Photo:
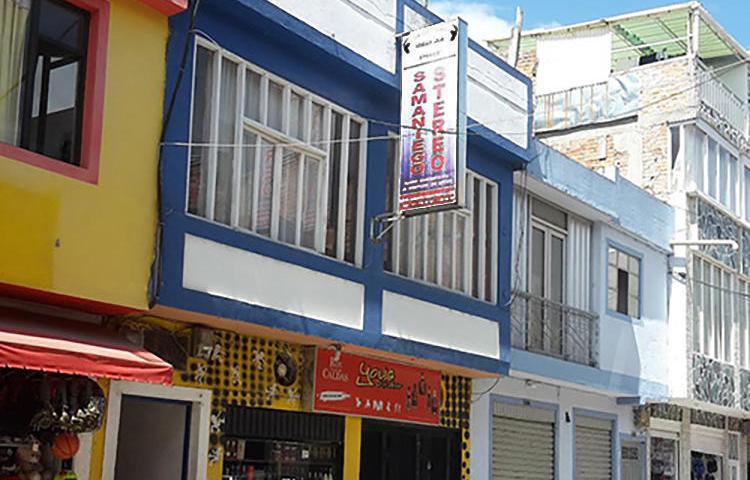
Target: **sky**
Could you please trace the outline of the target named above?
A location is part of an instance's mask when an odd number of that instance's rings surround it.
[[[460,16],[466,20],[469,26],[470,36],[478,40],[506,37],[515,18],[515,6],[520,6],[523,11],[523,30],[545,28],[582,22],[677,3],[684,3],[684,0],[665,1],[650,0],[528,0],[451,0],[429,0],[429,8],[445,18]],[[750,0],[703,0],[703,5],[720,24],[746,49],[750,49]]]

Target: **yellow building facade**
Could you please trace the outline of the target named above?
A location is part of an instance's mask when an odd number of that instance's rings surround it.
[[[77,166],[8,145],[0,147],[0,291],[15,296],[49,299],[55,303],[79,304],[81,300],[92,308],[136,310],[148,308],[147,288],[154,251],[157,217],[157,176],[164,90],[165,52],[168,35],[168,14],[183,9],[182,1],[88,0],[71,4],[90,8],[91,27],[84,106],[82,162]]]

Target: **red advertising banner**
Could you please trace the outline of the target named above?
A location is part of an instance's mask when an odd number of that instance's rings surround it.
[[[437,371],[409,366],[325,349],[318,349],[316,354],[315,380],[313,406],[315,411],[379,418],[427,424],[439,424],[441,400],[441,374]]]

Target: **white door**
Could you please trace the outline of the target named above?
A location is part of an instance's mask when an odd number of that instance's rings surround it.
[[[644,444],[640,442],[627,441],[623,441],[620,450],[620,457],[621,461],[620,476],[621,480],[644,480],[645,452]]]

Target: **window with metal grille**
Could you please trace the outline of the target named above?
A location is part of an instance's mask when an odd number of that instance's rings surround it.
[[[456,291],[493,303],[497,301],[497,184],[472,172],[466,172],[466,209],[426,214],[402,220],[393,226],[385,252],[385,269],[394,273]],[[386,195],[386,211],[395,211],[398,175],[398,140],[394,138],[389,141]]]
[[[188,212],[216,222],[255,233],[285,243],[307,248],[350,263],[361,264],[361,241],[367,125],[363,119],[225,51],[199,41],[196,47],[188,199]]]

